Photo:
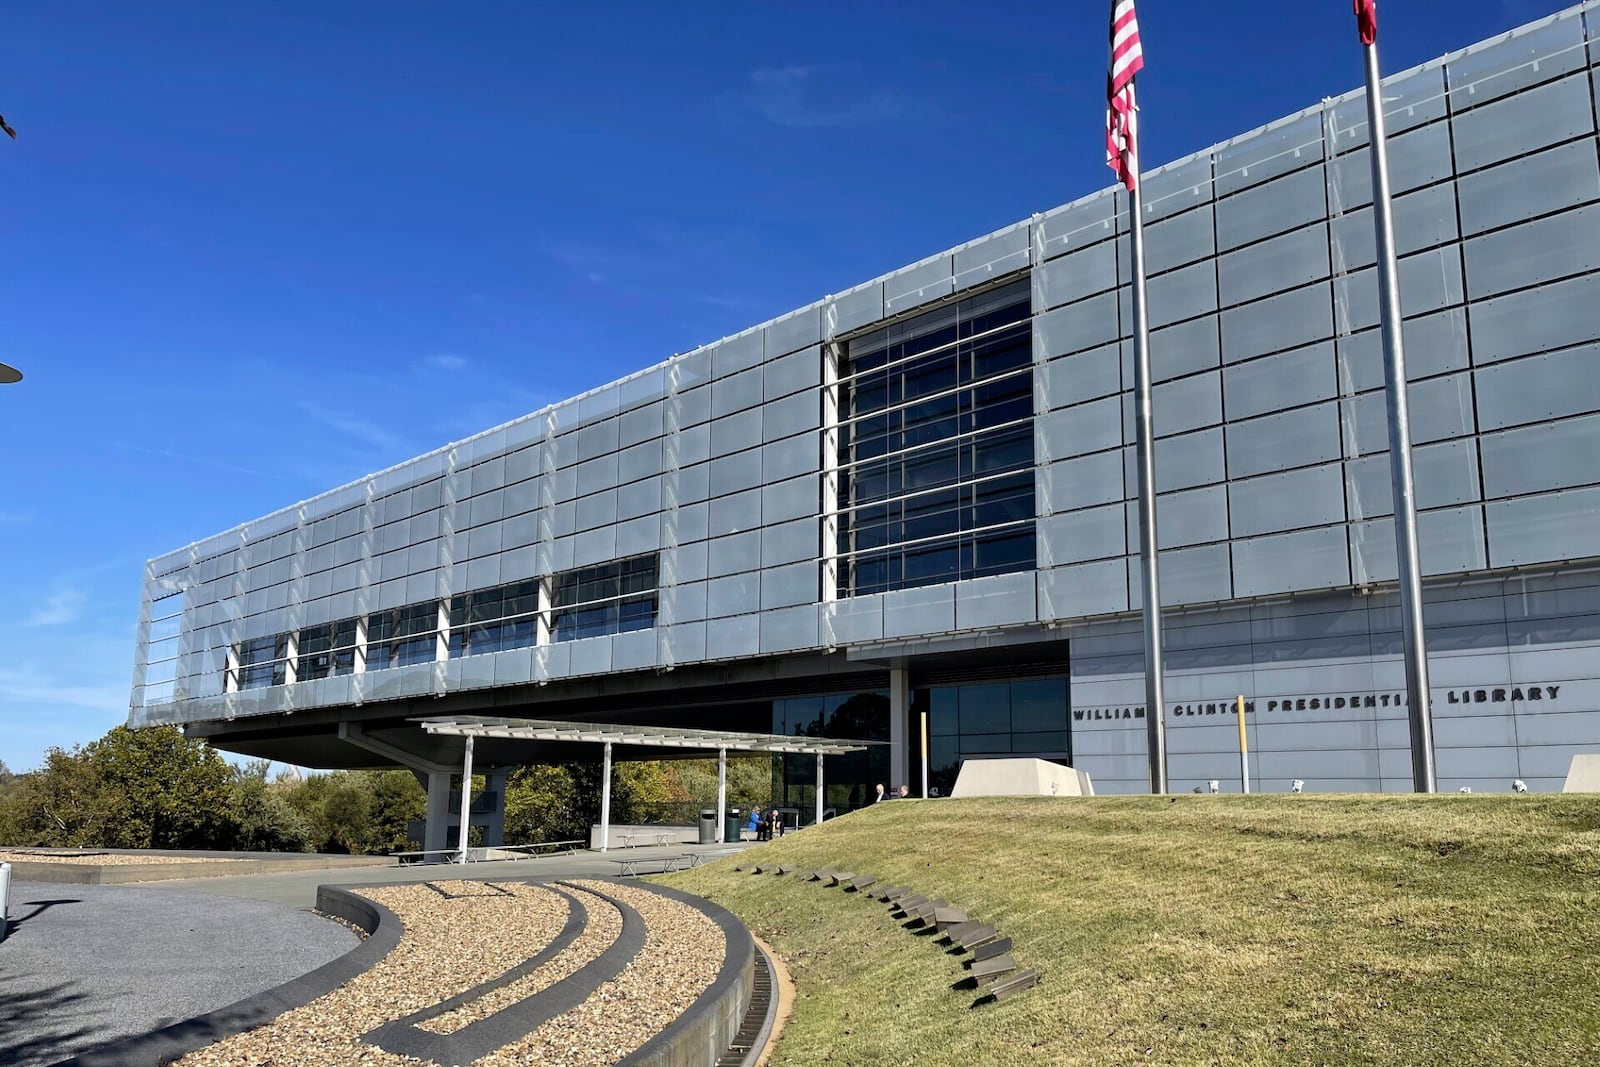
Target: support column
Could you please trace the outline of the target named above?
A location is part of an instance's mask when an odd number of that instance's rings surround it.
[[[612,760],[612,742],[606,741],[603,746],[603,763],[601,809],[600,850],[604,854],[608,849],[611,790]]]
[[[423,779],[427,792],[427,798],[422,846],[425,851],[442,851],[447,848],[450,791],[453,775],[447,771],[412,771],[418,778]]]
[[[910,784],[909,732],[911,695],[908,670],[902,667],[892,667],[890,671],[889,687],[890,705],[890,781],[885,784],[887,792],[892,796],[900,784]]]
[[[823,821],[824,807],[824,753],[818,752],[816,758],[816,787],[815,824],[820,826]]]
[[[459,826],[459,862],[463,864],[467,862],[469,840],[472,766],[473,758],[474,736],[468,735],[465,739],[465,746],[461,792],[461,806]]]
[[[723,747],[718,749],[718,788],[716,822],[717,829],[716,840],[719,844],[726,843],[726,819],[725,814],[727,806],[726,786],[727,770],[727,749]]]
[[[352,674],[365,674],[367,667],[368,636],[368,615],[362,614],[357,617],[356,624],[356,632]]]

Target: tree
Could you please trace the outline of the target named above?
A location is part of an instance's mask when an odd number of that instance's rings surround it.
[[[287,800],[288,789],[281,783],[268,783],[267,778],[270,760],[256,760],[234,768],[230,785],[230,809],[234,826],[233,848],[245,851],[308,851],[311,846],[311,828],[301,814]]]
[[[168,726],[134,730],[120,725],[82,750],[92,794],[90,820],[99,820],[99,844],[108,847],[141,848],[214,848],[232,838],[230,770],[219,754],[202,741],[188,738],[176,727]]]
[[[535,765],[518,768],[507,780],[505,803],[505,841],[511,844],[530,844],[546,841],[587,839],[588,826],[583,814],[585,807],[578,802],[577,783],[568,765]]]

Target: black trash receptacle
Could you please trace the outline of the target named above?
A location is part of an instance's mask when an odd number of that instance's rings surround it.
[[[714,809],[702,809],[699,814],[698,831],[698,843],[703,845],[716,843],[716,813]]]
[[[725,813],[725,841],[731,843],[741,841],[742,812],[740,808],[730,807]]]

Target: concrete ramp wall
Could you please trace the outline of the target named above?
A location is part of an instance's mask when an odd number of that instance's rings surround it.
[[[1564,793],[1600,793],[1600,754],[1579,754],[1572,757],[1562,791]]]
[[[1094,796],[1094,789],[1088,773],[1042,759],[1028,757],[967,759],[963,763],[951,795],[955,797],[996,796]]]

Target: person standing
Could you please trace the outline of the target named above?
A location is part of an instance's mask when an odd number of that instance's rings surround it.
[[[887,798],[884,784],[880,783],[875,786],[875,795],[873,803],[881,803]]]

